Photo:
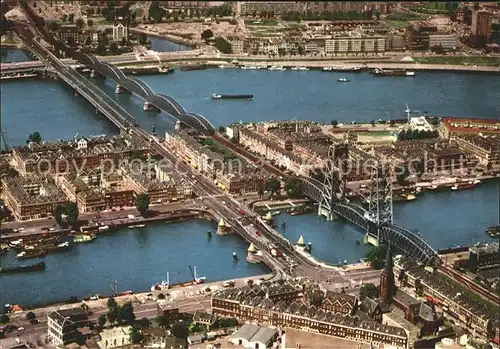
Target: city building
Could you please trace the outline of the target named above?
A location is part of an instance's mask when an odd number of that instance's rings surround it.
[[[157,315],[159,316],[163,316],[165,321],[165,324],[170,325],[174,324],[177,320],[179,317],[179,306],[167,300],[158,300],[157,303]]]
[[[72,45],[77,44],[80,42],[79,37],[80,37],[79,30],[76,24],[61,24],[58,30],[58,35],[59,41],[60,41],[69,45]]]
[[[216,7],[224,5],[228,1],[159,1],[160,6],[162,6],[169,9],[184,8],[203,8]]]
[[[446,117],[441,119],[441,124],[439,128],[439,132],[442,137],[446,139],[454,138],[458,135],[500,135],[500,121],[497,119],[483,119],[461,118]]]
[[[288,12],[294,12],[299,10],[298,3],[295,1],[264,1],[266,2],[258,1],[242,1],[241,4],[241,15],[247,16],[257,14],[255,15],[260,15],[265,12],[266,13],[271,13],[275,15],[280,15],[284,14]]]
[[[433,131],[433,127],[430,125],[425,116],[422,116],[418,117],[411,117],[409,121],[409,126],[411,130],[424,131]]]
[[[123,17],[124,16],[117,16],[115,20],[115,22],[112,29],[112,40],[115,42],[120,42],[123,40],[127,41],[128,39],[128,27],[129,25],[127,16]]]
[[[18,176],[14,177],[6,176],[2,179],[2,197],[5,203],[10,209],[17,220],[26,220],[44,218],[51,216],[56,206],[68,203],[68,199],[63,192],[58,188],[50,177],[46,176],[32,176],[22,177]]]
[[[470,270],[477,271],[481,269],[500,265],[500,261],[499,244],[495,242],[496,243],[477,245],[469,248],[469,255],[468,262],[467,266]]]
[[[101,330],[99,334],[101,339],[97,343],[100,349],[105,349],[112,348],[121,347],[132,344],[131,339],[132,326],[122,326],[106,329]]]
[[[474,294],[472,290],[438,271],[431,272],[426,270],[408,257],[402,257],[395,260],[394,271],[403,286],[414,288],[415,292],[431,300],[433,304],[438,304],[447,317],[453,318],[454,322],[469,329],[469,331],[474,333],[478,338],[489,339],[495,335],[494,331],[500,326],[500,321],[497,306]]]
[[[477,135],[470,135],[464,134],[462,135],[457,135],[454,139],[454,143],[461,149],[473,155],[478,159],[480,163],[488,168],[500,165],[500,137]]]
[[[491,32],[492,18],[488,11],[484,10],[476,10],[478,11],[473,11],[472,15],[472,19],[471,32],[474,35],[478,37],[483,37],[489,39]]]
[[[438,48],[439,48],[446,51],[453,50],[457,47],[458,41],[457,35],[455,34],[437,33],[433,33],[429,34],[429,49]]]
[[[68,172],[80,172],[100,167],[108,168],[113,167],[118,168],[124,160],[136,155],[142,156],[149,151],[148,147],[131,141],[128,137],[120,136],[115,136],[108,138],[103,136],[88,138],[81,138],[69,141],[61,141],[37,143],[31,143],[26,146],[13,148],[13,160],[14,166],[20,174],[25,175],[29,173],[51,173],[64,174]]]
[[[68,344],[75,342],[79,335],[79,329],[88,325],[88,315],[80,306],[72,309],[57,310],[52,312],[47,315],[47,339],[56,347],[62,347]]]
[[[324,52],[328,54],[362,53],[371,53],[384,52],[386,49],[386,38],[379,35],[373,35],[369,36],[363,35],[347,35],[335,36],[330,39],[324,39]]]
[[[294,301],[290,298],[284,299],[280,297],[274,300],[260,295],[263,291],[260,286],[218,290],[212,294],[212,312],[222,316],[235,317],[239,320],[267,324],[278,327],[289,327],[318,333],[374,345],[385,344],[391,345],[395,348],[407,348],[407,337],[405,331],[399,328],[388,326],[369,320],[364,320],[357,316],[337,314],[306,304],[302,298],[302,293],[298,294]],[[300,284],[290,285],[299,290]],[[281,281],[289,283],[291,281]]]
[[[408,50],[415,51],[429,50],[430,48],[429,41],[430,43],[430,34],[437,32],[437,27],[430,23],[422,21],[412,25],[407,28],[405,35],[406,47]]]
[[[230,336],[231,342],[235,345],[243,346],[243,347],[251,349],[263,349],[271,347],[273,343],[276,339],[278,334],[276,330],[266,327],[259,326],[254,324],[245,324]]]
[[[203,311],[197,310],[194,315],[193,318],[193,322],[200,325],[212,326],[216,321],[217,320],[217,316],[213,314]]]
[[[449,171],[462,168],[464,169],[470,167],[468,156],[461,149],[454,147],[438,147],[436,144],[434,147],[426,146],[422,147],[423,152],[423,157],[425,164],[425,170],[428,172],[432,172]]]

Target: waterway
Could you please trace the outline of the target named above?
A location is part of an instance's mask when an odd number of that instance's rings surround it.
[[[171,41],[152,36],[148,36],[148,39],[151,43],[151,49],[157,52],[165,52],[182,51],[191,49],[187,46],[182,44],[175,43]]]
[[[291,72],[249,71],[212,69],[142,77],[156,92],[165,93],[175,98],[189,111],[201,113],[216,125],[225,125],[232,122],[289,119],[315,120],[329,122],[333,119],[344,122],[402,117],[405,104],[430,114],[493,118],[498,116],[500,80],[486,75],[435,73],[418,73],[415,78],[377,78],[367,74],[341,74],[317,72]],[[94,292],[108,293],[108,284],[117,279],[121,290],[146,291],[151,284],[164,278],[165,270],[181,271],[183,281],[189,278],[188,264],[197,265],[201,273],[211,280],[241,277],[267,272],[264,266],[247,265],[243,260],[234,266],[231,261],[232,250],[244,256],[246,244],[236,237],[215,237],[208,243],[204,234],[211,225],[205,222],[195,221],[176,225],[155,224],[139,231],[125,229],[112,235],[101,237],[92,244],[75,246],[71,252],[46,256],[47,268],[45,272],[26,275],[8,275],[0,277],[3,302],[27,304],[45,302],[75,295],[82,297]],[[61,82],[47,81],[20,81],[1,84],[2,129],[10,145],[23,145],[29,133],[39,131],[44,139],[72,138],[77,135],[116,134],[116,128],[101,116],[81,97],[75,97],[70,89]],[[473,190],[427,193],[413,202],[394,204],[395,223],[417,231],[437,249],[489,240],[483,229],[498,224],[498,182],[483,184]],[[362,232],[340,221],[322,222],[313,214],[293,217],[283,214],[275,217],[278,227],[284,219],[289,223],[284,234],[294,243],[300,235],[313,244],[313,256],[331,263],[346,260],[351,263],[364,256],[365,246],[354,243],[363,238]],[[115,95],[113,82],[97,79],[96,83],[133,115],[147,131],[154,125],[159,135],[171,129],[174,123],[165,113],[143,112],[141,99],[127,94]],[[211,93],[254,93],[253,101],[211,100]],[[348,84],[337,84],[338,75],[348,76],[352,82]],[[2,264],[14,262],[14,255],[2,256]]]
[[[19,62],[30,61],[34,60],[34,59],[26,54],[24,50],[20,49],[12,48],[8,48],[2,47],[0,51],[0,61],[1,63],[12,62]]]
[[[248,245],[236,236],[219,237],[215,233],[216,225],[203,219],[179,223],[163,223],[149,224],[146,228],[126,229],[101,235],[92,243],[84,244],[74,244],[72,250],[49,255],[42,258],[46,263],[46,271],[27,274],[12,274],[0,276],[3,303],[37,304],[77,296],[79,299],[96,292],[111,294],[113,290],[109,287],[117,280],[119,290],[148,291],[152,284],[166,280],[167,270],[170,275],[170,283],[192,280],[189,265],[197,267],[198,276],[206,276],[208,282],[269,273],[269,268],[260,264],[248,264],[244,259]],[[16,263],[14,251],[10,251],[1,258],[2,265]],[[236,252],[241,259],[238,263],[233,263],[232,252]],[[211,239],[207,239],[206,233],[210,229],[213,233]],[[36,258],[27,262],[37,262]]]

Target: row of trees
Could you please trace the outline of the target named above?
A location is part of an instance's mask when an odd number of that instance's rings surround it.
[[[232,49],[232,45],[228,41],[221,37],[216,37],[215,40],[215,47],[221,52],[225,54],[230,54],[233,52]]]
[[[55,207],[53,214],[53,216],[56,221],[59,225],[61,224],[63,220],[63,216],[66,216],[66,221],[67,219],[68,224],[72,225],[76,223],[78,220],[78,208],[77,204],[73,202],[70,202],[64,205],[59,205]]]
[[[289,198],[299,198],[302,194],[302,186],[301,181],[295,177],[291,177],[286,180],[284,188]],[[269,192],[272,195],[276,195],[280,193],[281,189],[281,181],[276,178],[271,178],[265,183],[264,188],[259,188],[259,195],[264,195],[264,190]]]
[[[171,11],[167,11],[159,5],[158,1],[153,0],[149,9],[148,15],[148,19],[151,19],[158,23],[162,21],[164,18],[168,20],[171,19],[176,23],[179,19],[183,19],[187,17],[192,18],[212,17],[219,18],[233,15],[232,14],[232,9],[230,5],[224,5],[216,7],[207,8],[201,9],[197,8],[181,9]],[[146,20],[145,16],[142,20]]]
[[[431,131],[427,131],[423,130],[422,131],[416,130],[403,130],[399,133],[398,138],[398,140],[402,141],[407,140],[414,140],[425,139],[438,138],[439,134],[436,130]]]
[[[107,314],[100,315],[98,319],[98,324],[99,328],[103,328],[108,321],[112,325],[116,324],[119,325],[132,325],[132,330],[130,335],[132,343],[139,344],[144,338],[141,332],[141,329],[150,327],[151,323],[147,318],[136,320],[132,303],[128,302],[122,305],[118,305],[113,297],[108,299],[107,305],[108,309]]]
[[[39,132],[36,132],[29,134],[27,141],[26,139],[26,144],[28,144],[32,142],[35,143],[40,143],[42,142],[42,138]]]

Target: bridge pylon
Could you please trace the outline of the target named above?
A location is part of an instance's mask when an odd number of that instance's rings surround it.
[[[332,144],[329,149],[327,162],[324,171],[324,189],[322,197],[318,207],[318,215],[326,217],[326,219],[330,221],[336,218],[333,208],[336,202],[344,200],[346,184],[346,177],[348,166],[348,145],[343,142],[340,143]]]
[[[388,225],[392,225],[393,221],[393,202],[391,174],[389,165],[384,163],[377,162],[372,165],[370,169],[371,178],[370,179],[369,195],[367,199],[369,207],[366,217],[370,223],[365,236],[365,242],[377,246],[380,244],[381,228]]]

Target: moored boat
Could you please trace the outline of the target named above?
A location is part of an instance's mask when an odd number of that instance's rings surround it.
[[[307,67],[292,67],[291,70],[294,71],[307,71],[310,69]]]
[[[337,81],[340,82],[350,82],[350,80],[344,77],[341,77],[340,79],[339,77]]]
[[[95,234],[82,234],[80,235],[76,235],[75,234],[73,243],[82,243],[91,242],[95,240],[97,238]]]
[[[16,258],[19,259],[26,259],[42,257],[46,255],[47,253],[47,251],[43,250],[39,250],[37,251],[23,251],[17,254]]]
[[[170,281],[169,273],[167,271],[167,280],[165,281],[160,282],[162,283],[152,285],[151,290],[152,291],[160,291],[167,290],[173,288],[177,288],[191,286],[205,283],[206,277],[204,276],[200,276],[202,277],[197,276],[197,272],[196,267],[192,268],[193,267],[189,266],[193,279],[190,281],[172,284]]]
[[[242,68],[240,69],[245,70],[258,70],[262,68],[258,66],[247,65],[244,65],[240,67]]]
[[[268,70],[273,71],[285,71],[286,69],[286,68],[280,65],[274,65],[270,67],[269,66]]]
[[[387,69],[375,68],[372,72],[373,75],[378,76],[405,76],[409,77],[411,76],[415,76],[415,72],[406,70],[404,69]]]
[[[146,227],[146,224],[135,224],[137,225],[132,225],[128,226],[129,229],[138,228],[142,228]]]

